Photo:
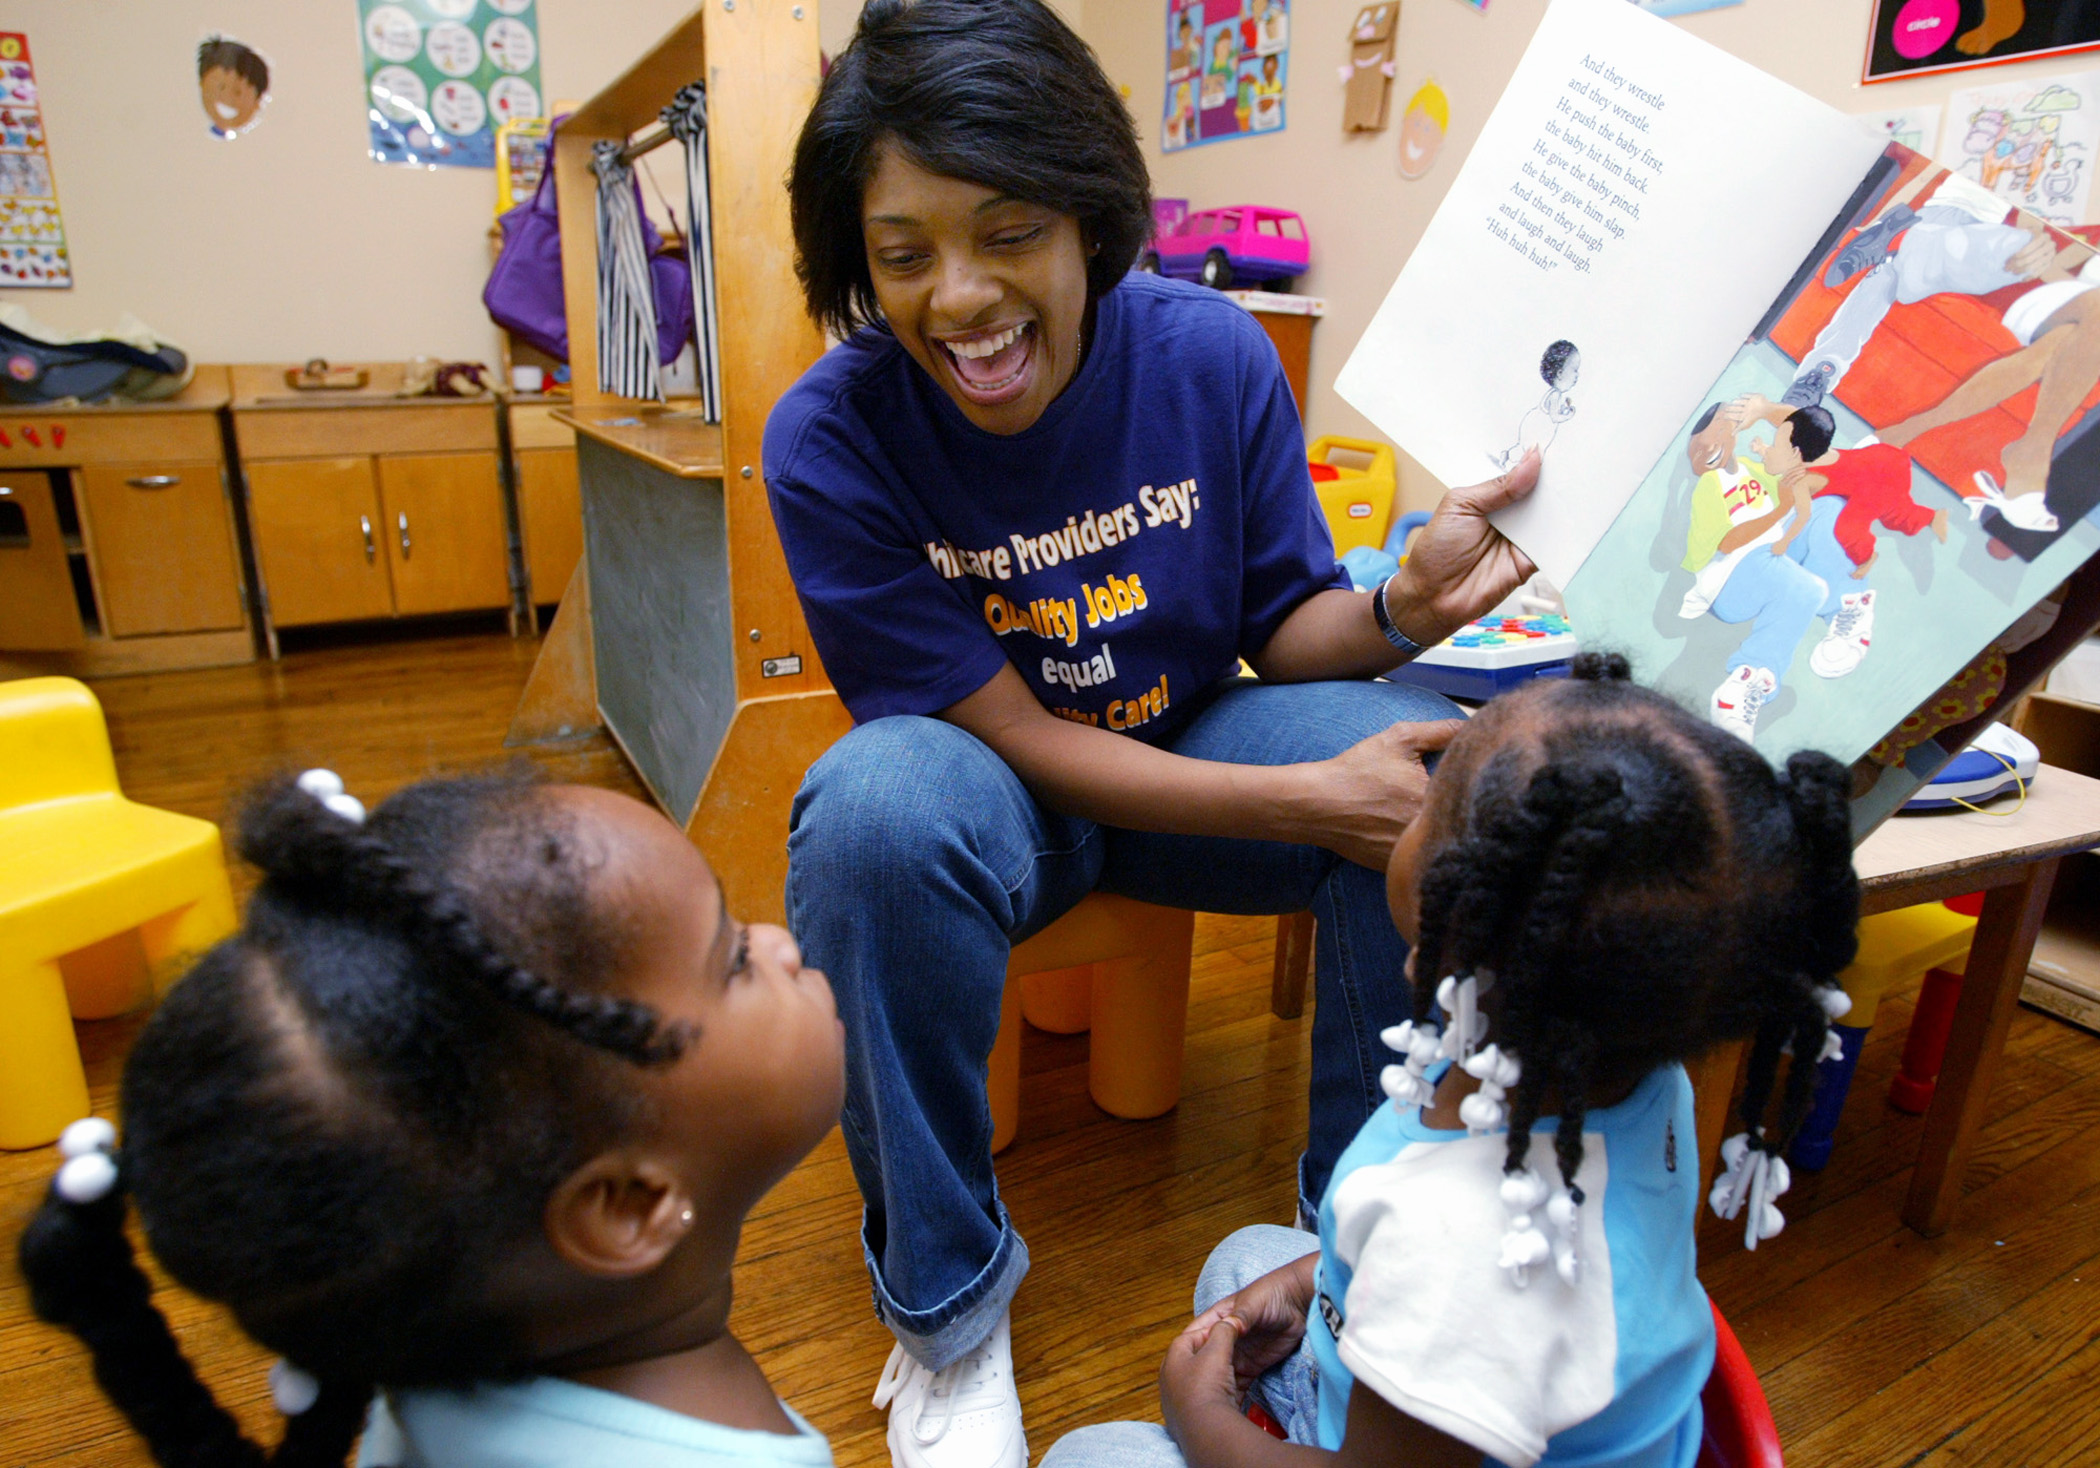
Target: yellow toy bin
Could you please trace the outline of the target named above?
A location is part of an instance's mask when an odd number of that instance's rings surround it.
[[[1394,451],[1391,446],[1331,434],[1317,439],[1307,450],[1316,490],[1331,531],[1337,558],[1357,547],[1381,548],[1388,532],[1396,490],[1397,473]],[[1337,450],[1369,461],[1361,468],[1331,463],[1330,455]]]

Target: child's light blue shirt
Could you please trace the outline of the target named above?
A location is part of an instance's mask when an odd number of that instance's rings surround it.
[[[746,1465],[777,1465],[781,1468],[831,1468],[829,1442],[789,1406],[782,1406],[797,1431],[788,1435],[725,1427],[608,1391],[557,1378],[541,1377],[515,1383],[485,1384],[462,1390],[415,1390],[384,1393],[374,1401],[358,1456],[358,1468],[671,1468],[742,1468]]]
[[[1595,1468],[1689,1468],[1698,1455],[1702,1423],[1700,1397],[1716,1351],[1710,1306],[1695,1277],[1694,1225],[1698,1200],[1698,1160],[1691,1086],[1681,1065],[1651,1072],[1622,1103],[1587,1113],[1580,1183],[1588,1197],[1580,1210],[1582,1281],[1570,1289],[1546,1263],[1519,1290],[1497,1264],[1508,1220],[1498,1192],[1508,1141],[1506,1130],[1482,1137],[1425,1127],[1418,1107],[1380,1106],[1340,1159],[1321,1209],[1318,1293],[1306,1334],[1319,1368],[1318,1439],[1329,1450],[1341,1445],[1352,1383],[1362,1383],[1408,1414],[1480,1449],[1490,1463]],[[1534,1129],[1529,1161],[1551,1188],[1562,1184],[1554,1152],[1555,1120],[1546,1117]]]

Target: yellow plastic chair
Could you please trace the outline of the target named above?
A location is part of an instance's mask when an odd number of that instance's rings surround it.
[[[119,789],[104,717],[91,692],[76,680],[52,677],[0,683],[0,1148],[20,1150],[48,1144],[68,1123],[88,1114],[89,1098],[70,1017],[104,1018],[134,1009],[173,979],[183,958],[209,947],[236,926],[233,902],[216,825],[130,802]]]
[[[1194,913],[1096,892],[1050,926],[1013,949],[1009,962],[998,1033],[990,1060],[987,1090],[994,1124],[992,1151],[1001,1151],[1014,1139],[1019,1111],[1021,1021],[1061,1034],[1090,1030],[1089,1092],[1104,1112],[1131,1120],[1163,1115],[1178,1103],[1181,1088]]]

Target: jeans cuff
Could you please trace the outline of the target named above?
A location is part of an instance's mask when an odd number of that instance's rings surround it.
[[[909,1354],[929,1370],[937,1371],[959,1359],[991,1335],[1002,1314],[1006,1313],[1030,1265],[1026,1244],[1013,1227],[1002,1203],[995,1202],[1001,1234],[991,1259],[970,1282],[950,1298],[927,1310],[907,1310],[891,1296],[882,1278],[878,1259],[869,1247],[865,1221],[862,1232],[863,1251],[869,1273],[877,1316]]]

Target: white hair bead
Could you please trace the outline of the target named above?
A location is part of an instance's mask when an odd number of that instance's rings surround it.
[[[268,1378],[273,1400],[280,1412],[287,1416],[298,1416],[312,1407],[319,1397],[321,1387],[315,1377],[280,1357],[270,1368]]]
[[[1503,1051],[1499,1046],[1490,1044],[1465,1061],[1463,1068],[1470,1074],[1488,1084],[1505,1090],[1520,1083],[1522,1072],[1521,1061],[1514,1055]]]
[[[1546,1184],[1535,1170],[1527,1167],[1520,1172],[1504,1174],[1500,1184],[1500,1197],[1505,1207],[1513,1214],[1528,1212],[1543,1203],[1548,1195]]]
[[[325,801],[330,797],[343,794],[345,786],[340,776],[331,770],[323,768],[313,768],[302,773],[296,780],[298,788],[317,799]]]
[[[323,798],[322,803],[330,812],[354,824],[362,825],[366,817],[366,808],[357,798],[346,793],[337,793]]]
[[[114,1148],[117,1135],[113,1124],[105,1119],[91,1116],[77,1121],[67,1126],[59,1138],[57,1148],[62,1157],[70,1159],[96,1152],[106,1152]]]
[[[61,1198],[70,1203],[81,1205],[92,1203],[108,1195],[117,1181],[117,1165],[108,1153],[93,1151],[72,1158],[62,1165],[55,1178],[55,1188]]]
[[[1467,1096],[1459,1103],[1460,1119],[1469,1131],[1478,1134],[1486,1134],[1504,1125],[1506,1118],[1506,1109],[1500,1100],[1482,1091]]]
[[[1816,998],[1827,1016],[1831,1021],[1841,1020],[1851,1011],[1853,1004],[1851,997],[1841,988],[1833,986],[1816,990]]]
[[[1826,1032],[1823,1049],[1819,1059],[1825,1061],[1842,1060],[1844,1053],[1843,1038],[1833,1027]]]

